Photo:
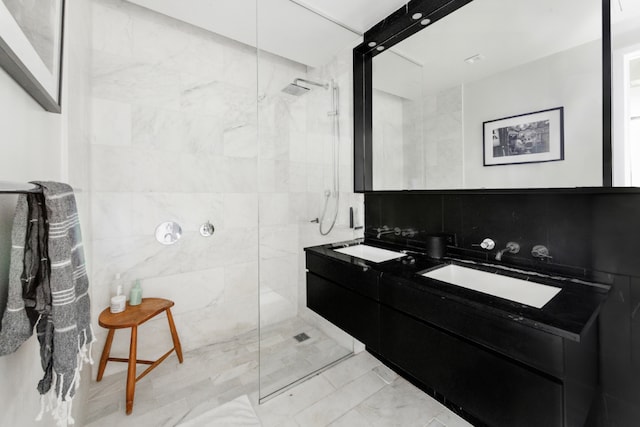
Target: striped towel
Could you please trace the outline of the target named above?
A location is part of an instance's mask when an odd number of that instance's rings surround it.
[[[13,222],[7,306],[2,318],[2,325],[0,331],[0,356],[15,352],[32,334],[33,329],[40,314],[35,309],[35,297],[33,289],[37,287],[38,282],[35,278],[42,263],[33,261],[39,258],[46,258],[46,253],[40,251],[41,246],[37,242],[40,236],[40,227],[44,232],[44,223],[37,218],[41,217],[43,201],[41,195],[33,194],[19,195]],[[41,292],[41,305],[42,311],[50,311],[50,297],[48,303],[45,295]],[[48,279],[43,281],[48,285],[40,288],[49,288]],[[30,295],[29,301],[25,301],[25,295]]]
[[[44,376],[38,385],[43,408],[37,418],[41,418],[44,411],[50,411],[60,427],[75,423],[71,415],[71,401],[80,382],[80,371],[83,362],[92,363],[90,346],[94,339],[90,324],[90,307],[87,276],[76,203],[72,188],[66,184],[51,182],[34,182],[43,189],[45,209],[38,209],[27,202],[32,196],[20,196],[14,222],[9,291],[9,298],[0,333],[0,354],[7,350],[14,351],[31,335],[33,325],[28,322],[32,320],[31,311],[36,310],[39,315],[36,325]],[[38,259],[47,263],[35,275],[29,272],[29,264],[37,263]],[[43,224],[44,238],[32,236],[37,227],[28,228],[28,224]],[[24,251],[24,271],[18,259],[14,264],[14,257],[19,257],[20,250]],[[16,287],[15,268],[19,268],[22,276]],[[17,297],[21,294],[22,304]],[[30,296],[35,295],[35,302]]]

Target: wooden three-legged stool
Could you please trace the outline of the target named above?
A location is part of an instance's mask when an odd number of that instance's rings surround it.
[[[135,384],[168,357],[175,350],[180,363],[184,362],[181,346],[170,309],[174,305],[173,301],[160,298],[144,298],[140,305],[133,306],[127,305],[125,311],[115,314],[111,313],[109,308],[105,309],[99,316],[99,325],[109,330],[100,361],[97,377],[97,381],[101,381],[108,361],[124,362],[128,363],[128,368],[126,390],[126,415],[131,414],[133,407],[135,388]],[[174,347],[155,361],[137,360],[137,330],[138,326],[164,311],[166,313]],[[109,357],[115,329],[131,328],[129,359]],[[136,378],[136,363],[151,365]]]

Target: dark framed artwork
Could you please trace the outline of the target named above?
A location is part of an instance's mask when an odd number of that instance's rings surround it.
[[[62,54],[64,19],[64,0],[0,0],[0,66],[36,100],[47,111],[60,113],[60,102],[62,67]]]
[[[546,162],[564,160],[564,139],[563,106],[489,121],[483,123],[483,138],[484,166],[508,165],[516,164]]]

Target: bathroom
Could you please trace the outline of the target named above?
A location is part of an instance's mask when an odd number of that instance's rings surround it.
[[[98,314],[108,306],[118,280],[127,288],[140,279],[144,295],[174,300],[173,314],[185,354],[233,355],[235,350],[220,350],[224,345],[244,348],[242,357],[189,367],[189,359],[174,368],[186,385],[205,378],[233,377],[233,393],[248,395],[257,412],[300,387],[323,378],[322,369],[363,360],[363,345],[307,307],[305,248],[375,235],[382,227],[456,232],[460,256],[477,254],[472,246],[491,236],[499,245],[516,238],[524,249],[544,238],[557,265],[593,270],[609,276],[613,288],[599,315],[601,388],[589,425],[631,425],[640,418],[640,404],[633,376],[639,373],[634,319],[639,297],[633,238],[640,231],[635,223],[640,195],[635,189],[610,189],[603,164],[613,165],[613,185],[634,186],[615,166],[620,152],[601,154],[602,141],[607,142],[605,128],[595,135],[596,149],[583,151],[575,173],[568,174],[559,167],[572,161],[572,145],[586,143],[585,135],[571,133],[570,123],[581,119],[598,125],[607,113],[602,96],[581,99],[579,106],[557,101],[547,108],[565,105],[565,161],[547,163],[556,167],[548,176],[526,175],[527,165],[508,166],[511,190],[484,193],[476,188],[504,189],[497,166],[489,183],[466,187],[444,172],[467,171],[466,182],[477,180],[478,170],[466,153],[455,167],[437,170],[442,181],[429,188],[422,184],[434,177],[402,175],[396,168],[409,160],[372,156],[373,180],[368,184],[361,169],[363,141],[361,99],[354,99],[354,49],[363,42],[363,33],[400,8],[415,8],[426,2],[329,3],[294,0],[186,2],[137,0],[94,0],[83,2],[66,2],[60,114],[45,111],[6,71],[0,72],[2,125],[5,149],[0,161],[0,181],[25,182],[42,179],[67,182],[75,188],[89,270],[94,333],[93,360],[99,360],[107,331],[98,325]],[[143,397],[156,372],[140,382],[132,419],[124,417],[124,365],[109,364],[103,382],[111,381],[107,391],[99,391],[94,365],[85,369],[74,410],[77,425],[112,421],[136,423],[133,417],[166,411],[184,415],[181,395],[172,403],[169,395],[184,385],[165,382],[165,401],[145,402]],[[53,425],[51,421],[33,422],[40,404],[35,387],[40,377],[37,341],[32,338],[13,355],[0,357],[1,395],[7,409],[0,416],[2,425]],[[615,86],[620,68],[616,58],[640,40],[633,22],[618,15],[638,7],[631,0],[611,1],[613,53],[613,112],[609,121],[615,138],[624,114],[615,109],[622,90]],[[140,331],[138,346],[150,358],[158,357],[172,344],[164,318],[150,320]],[[155,240],[156,226],[168,221],[179,223],[182,233],[176,244],[164,245]],[[3,243],[9,238],[15,200],[2,196],[0,215]],[[412,130],[373,119],[374,142],[381,124],[386,142],[398,141],[397,133]],[[449,414],[421,420],[422,425],[467,425]],[[128,332],[118,332],[111,352],[126,354],[129,344]],[[458,155],[433,146],[421,159],[433,167],[434,152],[448,158]],[[536,111],[520,99],[507,106],[514,114]],[[180,419],[168,415],[149,425],[176,425]],[[2,278],[8,269],[7,247],[2,246]],[[202,236],[199,229],[209,222],[215,229],[211,236]],[[211,407],[226,400],[211,392]],[[590,187],[586,190],[544,191],[556,188]],[[291,94],[295,80],[307,90]],[[292,338],[301,333],[311,338],[299,343]],[[435,143],[458,138],[447,133]],[[388,402],[394,399],[392,391],[385,390]],[[490,119],[508,116],[491,112]],[[386,235],[393,243],[396,231]]]

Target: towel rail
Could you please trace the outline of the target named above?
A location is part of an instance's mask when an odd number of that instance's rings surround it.
[[[6,181],[0,181],[0,194],[14,194],[37,193],[42,193],[42,189],[34,184],[28,183],[18,183]]]

